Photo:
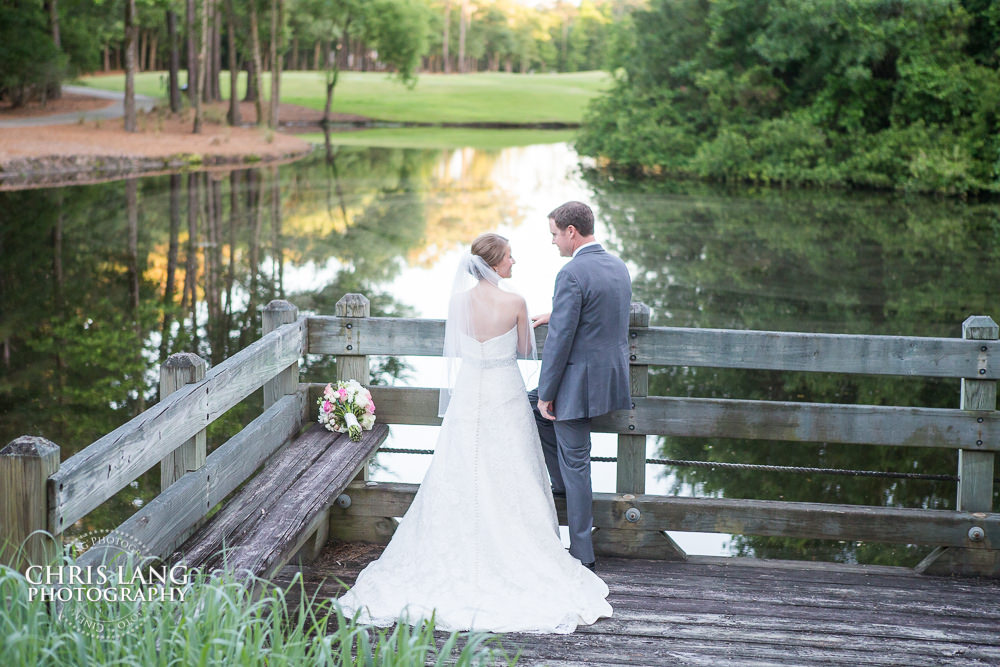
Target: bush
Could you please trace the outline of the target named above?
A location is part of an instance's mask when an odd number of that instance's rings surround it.
[[[13,107],[17,107],[35,99],[44,99],[49,89],[60,82],[66,71],[67,57],[59,51],[41,23],[40,15],[0,4],[0,64],[0,98],[10,101]]]

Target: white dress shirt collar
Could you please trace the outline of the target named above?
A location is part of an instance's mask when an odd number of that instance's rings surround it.
[[[597,241],[593,241],[580,246],[574,251],[572,257],[575,258],[580,251],[585,248],[592,246],[596,246],[601,245]]]

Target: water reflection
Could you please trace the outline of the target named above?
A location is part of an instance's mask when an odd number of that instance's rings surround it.
[[[679,191],[664,184],[614,182],[592,173],[588,175],[604,220],[617,232],[619,251],[636,266],[634,294],[653,308],[653,325],[960,337],[962,321],[971,314],[997,314],[994,288],[1000,276],[996,245],[985,241],[1000,233],[998,206],[872,196],[780,192],[726,193],[704,189]],[[664,367],[649,381],[651,394],[955,408],[959,405],[959,381]],[[691,486],[701,495],[932,508],[954,507],[955,483],[856,477],[813,476],[697,468],[679,468],[674,487]],[[956,474],[957,454],[936,450],[734,440],[660,438],[660,453],[667,458],[760,464]],[[736,553],[753,552],[763,556],[830,557],[848,561],[914,563],[925,549],[758,538],[735,538]]]
[[[592,200],[599,212],[598,234],[631,265],[636,298],[652,306],[654,325],[890,334],[957,336],[962,319],[971,314],[999,315],[993,296],[1000,273],[995,242],[1000,231],[1000,206],[817,192],[725,192],[684,184],[620,182],[578,172],[576,156],[565,143],[490,151],[328,147],[306,160],[279,167],[174,175],[94,185],[0,193],[0,350],[0,440],[38,433],[61,445],[64,458],[113,429],[156,400],[158,363],[175,351],[195,351],[215,365],[260,336],[259,309],[273,298],[287,298],[303,310],[327,314],[347,291],[370,297],[374,315],[441,317],[456,257],[480,231],[496,230],[511,238],[516,258],[515,279],[534,313],[548,310],[552,281],[562,262],[549,244],[545,214],[566,199]],[[686,368],[657,369],[649,386],[653,394],[957,407],[958,382]],[[678,468],[647,487],[708,495],[928,507],[952,507],[954,484]],[[932,450],[664,438],[655,444],[666,458],[954,474],[955,456]],[[159,490],[155,472],[86,518],[83,528],[112,527]],[[376,360],[376,381],[433,386],[435,381],[421,360]],[[850,544],[823,546],[827,556],[878,562],[911,562],[920,551]],[[768,555],[814,556],[820,544],[739,537],[733,550]],[[212,448],[260,411],[259,393],[233,409],[209,429]],[[307,382],[333,378],[333,358],[309,357],[301,373]],[[613,468],[594,468],[597,489],[613,490]],[[433,433],[406,433],[406,446],[433,446]],[[598,441],[594,455],[614,454],[614,437]]]

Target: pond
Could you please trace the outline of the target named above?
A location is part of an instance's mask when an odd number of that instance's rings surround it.
[[[360,292],[371,300],[373,314],[443,318],[454,266],[472,238],[486,230],[509,237],[515,260],[513,284],[526,296],[531,313],[549,311],[553,279],[564,261],[549,241],[546,213],[570,198],[592,202],[598,216],[597,237],[629,263],[635,299],[652,307],[652,325],[924,336],[960,336],[962,320],[975,313],[1000,318],[996,289],[1000,281],[1000,205],[825,191],[725,190],[687,183],[619,180],[586,168],[567,142],[527,145],[495,149],[334,146],[293,164],[153,177],[81,186],[0,192],[0,441],[37,433],[60,445],[64,459],[157,401],[158,363],[174,351],[198,352],[213,366],[260,336],[260,310],[271,298],[286,298],[307,313],[330,314],[343,293]],[[958,407],[958,381],[670,367],[654,369],[649,393],[664,395]],[[941,508],[954,507],[955,482],[667,466],[647,465],[647,492]],[[954,475],[958,457],[942,450],[685,438],[648,438],[648,455],[670,459]],[[827,559],[913,565],[927,548],[675,533],[674,538],[691,553]],[[73,530],[113,527],[159,492],[155,469],[80,522]],[[433,360],[378,358],[373,365],[378,383],[438,387],[440,373]],[[380,454],[373,478],[418,483],[430,460],[426,455]],[[226,414],[209,431],[210,450],[260,412],[260,391]],[[434,427],[393,427],[390,446],[433,449]],[[308,357],[301,371],[305,381],[329,381],[335,374],[332,358]],[[595,491],[614,491],[614,464],[594,463]],[[594,456],[614,456],[615,436],[595,436]]]

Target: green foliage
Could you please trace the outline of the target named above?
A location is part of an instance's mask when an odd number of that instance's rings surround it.
[[[589,107],[577,149],[631,170],[724,181],[882,188],[956,195],[1000,192],[1000,79],[996,57],[987,53],[1000,34],[997,10],[969,1],[969,10],[956,0],[922,0],[903,3],[890,0],[819,0],[810,3],[725,0],[715,2],[654,0],[649,9],[633,14],[634,40],[620,60],[622,70],[612,91]]]
[[[994,242],[1000,234],[998,205],[886,194],[732,189],[697,183],[626,178],[592,170],[586,174],[600,218],[616,242],[611,246],[634,267],[633,299],[651,306],[653,326],[957,337],[968,315],[995,312],[994,286],[1000,279],[1000,264]],[[651,368],[649,395],[946,408],[958,408],[960,392],[958,380],[683,367]],[[688,495],[943,509],[955,507],[954,482],[683,467],[675,467],[675,492]],[[958,455],[952,450],[744,439],[661,437],[658,452],[665,458],[717,462],[909,472],[955,475]],[[913,565],[928,549],[741,536],[730,543],[735,553],[770,556]],[[733,140],[733,152],[754,142]]]
[[[429,18],[425,6],[414,0],[374,0],[367,4],[366,33],[368,37],[368,42],[378,49],[380,60],[395,70],[396,76],[403,82],[412,87],[416,82],[415,72],[421,55],[425,54],[428,42],[427,35]]]
[[[20,106],[32,99],[44,97],[46,90],[61,79],[66,69],[68,59],[56,47],[46,28],[41,11],[32,11],[5,3],[0,6],[0,64],[0,99],[8,99],[14,107]]]
[[[439,648],[435,642],[433,617],[414,628],[403,623],[388,629],[370,628],[345,617],[334,600],[309,597],[300,578],[290,585],[299,589],[299,603],[289,604],[285,590],[258,579],[255,583],[264,592],[256,598],[252,588],[230,574],[190,573],[183,587],[184,599],[146,602],[139,607],[128,631],[84,632],[80,623],[54,616],[39,596],[29,600],[29,583],[22,574],[0,565],[0,629],[0,650],[9,664],[38,666],[143,665],[303,665],[389,667],[423,664],[467,666],[489,664],[511,664],[498,640],[485,633],[452,633]],[[84,618],[114,618],[131,614],[133,602],[74,602]],[[118,614],[115,605],[128,609]]]

